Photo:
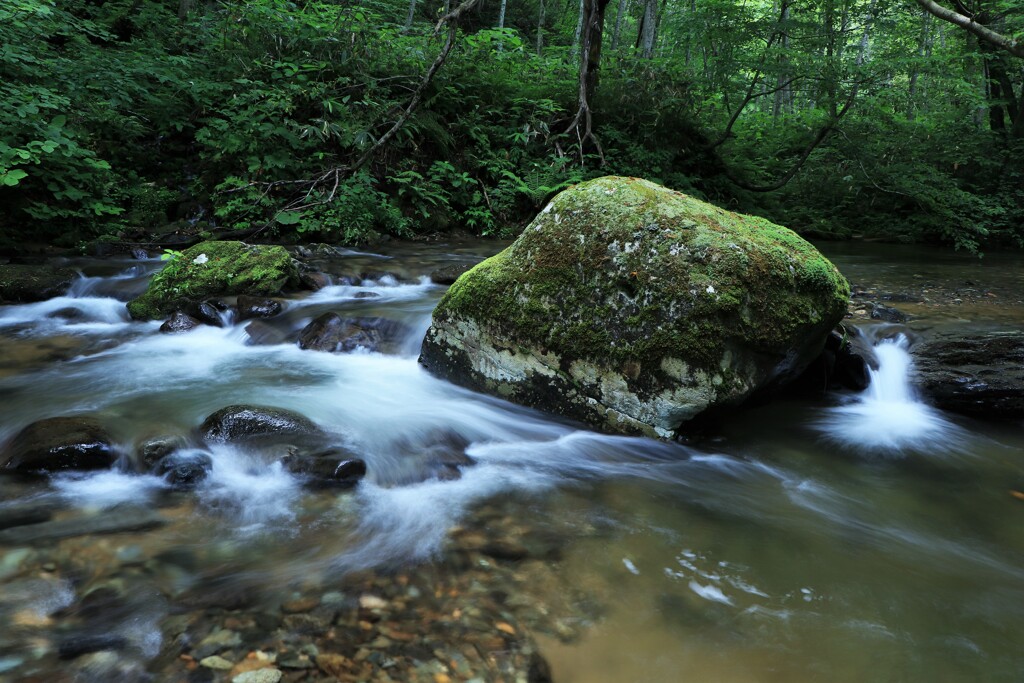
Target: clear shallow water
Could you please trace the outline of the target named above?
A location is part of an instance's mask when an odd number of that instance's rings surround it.
[[[0,307],[0,347],[10,354],[0,378],[0,441],[42,417],[88,412],[101,418],[128,452],[139,439],[158,433],[190,434],[208,413],[237,402],[297,409],[367,460],[368,478],[350,493],[314,492],[259,452],[217,446],[211,476],[195,493],[174,493],[157,477],[111,472],[35,483],[0,479],[0,514],[26,504],[53,504],[59,520],[157,510],[169,523],[153,530],[0,548],[0,614],[12,625],[0,631],[0,670],[10,656],[14,673],[68,668],[39,644],[62,630],[61,610],[114,579],[139,598],[102,617],[102,629],[131,636],[124,652],[146,663],[169,646],[166,625],[182,601],[215,577],[259,594],[261,602],[309,582],[329,591],[353,571],[440,562],[455,529],[485,525],[495,508],[519,527],[553,537],[558,553],[524,561],[541,576],[518,597],[554,614],[560,601],[574,602],[562,628],[537,628],[557,683],[637,680],[806,681],[1018,680],[1024,661],[1018,641],[1024,622],[1024,504],[1009,493],[1024,488],[1024,442],[1018,425],[998,426],[961,420],[921,405],[906,382],[905,353],[898,342],[879,348],[882,362],[871,391],[823,405],[783,402],[736,416],[693,447],[597,434],[439,381],[421,370],[414,357],[431,311],[444,289],[421,279],[436,265],[474,259],[474,249],[438,245],[384,255],[348,254],[329,263],[336,275],[368,275],[292,301],[276,324],[292,332],[323,311],[386,317],[405,323],[409,335],[394,354],[301,352],[293,343],[250,346],[244,325],[166,336],[154,324],[129,323],[121,303],[158,264],[103,266],[106,274],[78,282],[68,298],[26,306]],[[455,434],[470,443],[466,453],[476,461],[456,482],[430,479],[429,451],[440,435]],[[45,317],[70,306],[78,315]]]

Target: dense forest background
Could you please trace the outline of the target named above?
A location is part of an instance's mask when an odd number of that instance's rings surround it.
[[[161,225],[199,234],[225,227],[268,239],[360,242],[381,234],[405,236],[451,230],[511,236],[554,192],[582,179],[613,173],[645,177],[735,210],[758,213],[807,234],[941,242],[964,248],[1023,244],[1024,236],[1024,49],[1024,3],[1010,0],[821,0],[475,0],[458,7],[435,0],[203,2],[199,0],[3,0],[0,17],[0,242],[46,241],[71,246],[93,239],[123,239]],[[970,20],[964,26],[939,11]]]

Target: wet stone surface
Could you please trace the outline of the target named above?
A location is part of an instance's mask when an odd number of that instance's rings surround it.
[[[452,529],[442,554],[428,563],[385,570],[361,570],[298,578],[281,585],[238,567],[212,582],[189,580],[193,588],[175,591],[188,574],[183,565],[208,576],[213,549],[150,555],[158,547],[141,535],[136,546],[125,537],[97,542],[71,539],[35,554],[19,553],[18,580],[7,583],[0,614],[17,625],[17,640],[7,645],[32,648],[19,670],[19,681],[105,680],[193,681],[372,681],[379,682],[498,681],[541,683],[553,680],[535,639],[537,633],[571,643],[595,617],[594,600],[557,576],[557,548],[566,544],[566,530],[531,528],[516,519],[521,516],[514,504],[481,506],[463,526]],[[43,609],[19,607],[19,599],[31,594],[51,596]],[[217,592],[230,585],[250,598],[239,600]],[[170,509],[167,517],[178,518],[187,511]]]

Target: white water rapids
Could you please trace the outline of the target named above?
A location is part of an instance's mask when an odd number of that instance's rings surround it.
[[[1024,661],[1004,635],[1024,626],[1024,545],[1006,490],[1015,486],[1017,440],[980,434],[923,403],[912,388],[912,361],[906,337],[880,339],[870,389],[828,408],[781,404],[736,415],[697,447],[603,434],[449,384],[426,373],[415,360],[433,308],[444,290],[415,271],[401,278],[379,273],[287,301],[283,315],[271,320],[285,341],[255,345],[241,322],[165,336],[158,324],[129,321],[123,302],[158,264],[144,262],[112,275],[81,278],[66,296],[34,304],[0,307],[0,443],[41,418],[89,413],[109,428],[126,455],[145,437],[166,434],[192,435],[208,414],[232,404],[266,405],[299,411],[368,463],[366,479],[349,492],[317,492],[259,451],[228,445],[207,446],[214,468],[194,492],[173,493],[161,477],[124,470],[61,475],[33,484],[0,480],[0,510],[51,502],[69,517],[170,506],[175,524],[148,532],[153,548],[116,550],[149,553],[145,571],[184,591],[206,568],[228,564],[284,587],[315,577],[333,578],[357,570],[432,562],[442,555],[454,528],[469,525],[481,507],[500,508],[529,528],[559,528],[561,562],[550,567],[577,590],[603,592],[604,609],[587,638],[555,656],[558,683],[680,679],[745,681],[798,680],[870,681],[872,660],[890,678],[907,668],[951,681],[1008,680]],[[399,321],[409,333],[393,353],[322,354],[298,349],[293,335],[325,311]],[[45,617],[67,607],[69,584],[34,581],[4,585],[6,566],[28,549],[0,549],[0,618],[31,608]],[[158,618],[172,611],[165,596],[110,627],[120,633],[146,623],[135,649],[149,657],[159,648]],[[468,444],[460,478],[449,481],[431,477],[430,448],[448,435]],[[197,567],[173,565],[178,553],[202,558]]]

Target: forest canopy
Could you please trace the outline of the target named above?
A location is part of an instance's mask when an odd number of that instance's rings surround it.
[[[735,210],[759,214],[810,235],[948,243],[961,249],[1023,244],[1024,224],[1024,6],[1012,0],[477,0],[458,5],[431,0],[201,2],[197,0],[5,0],[0,15],[0,241],[42,240],[67,245],[169,225],[199,234],[222,227],[271,239],[361,242],[383,235],[407,236],[456,230],[485,235],[513,235],[555,192],[582,180],[608,174],[640,176]]]

